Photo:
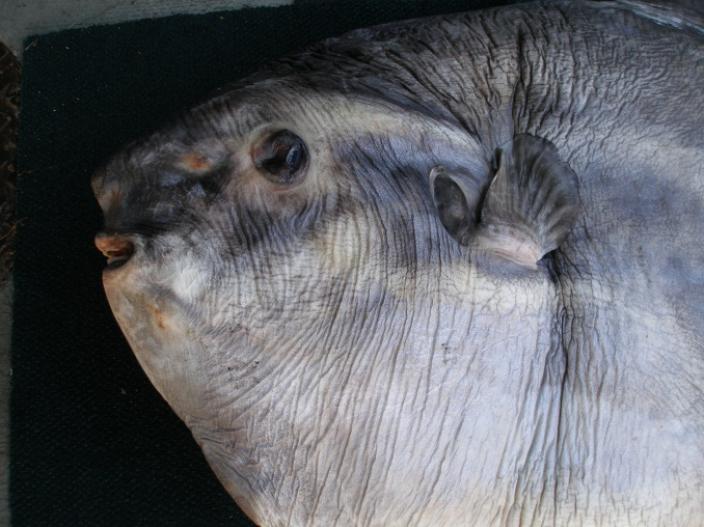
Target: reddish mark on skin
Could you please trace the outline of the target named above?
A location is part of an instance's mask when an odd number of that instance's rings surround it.
[[[209,160],[203,155],[199,153],[195,152],[190,153],[186,154],[181,158],[181,161],[186,168],[192,171],[201,172],[207,170],[211,168],[211,164]]]
[[[155,306],[148,305],[148,308],[151,312],[158,327],[163,330],[166,329],[166,326],[163,312],[159,308]]]

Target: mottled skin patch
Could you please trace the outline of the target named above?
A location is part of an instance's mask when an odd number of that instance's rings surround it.
[[[105,288],[114,314],[149,378],[190,428],[218,477],[248,515],[260,525],[601,525],[696,526],[704,523],[704,247],[700,241],[704,216],[704,42],[696,25],[668,21],[615,3],[559,2],[441,17],[357,31],[279,61],[184,115],[178,124],[124,150],[93,181],[109,232],[128,234],[136,249],[127,263],[104,274]],[[459,245],[440,224],[430,191],[429,174],[436,165],[489,183],[494,152],[521,133],[549,140],[579,178],[581,207],[574,227],[563,244],[532,270],[515,271],[487,253]],[[268,181],[252,163],[251,148],[263,135],[287,129],[306,142],[309,157],[303,179],[282,190]],[[202,172],[183,162],[196,152],[218,168]]]

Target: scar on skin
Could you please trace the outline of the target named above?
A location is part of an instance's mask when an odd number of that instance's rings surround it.
[[[207,170],[211,168],[212,164],[205,156],[199,153],[195,152],[191,152],[181,157],[181,164],[186,168],[191,171],[198,172],[202,172]]]

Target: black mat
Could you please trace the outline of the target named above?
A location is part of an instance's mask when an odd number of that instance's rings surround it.
[[[183,16],[64,32],[28,39],[24,58],[18,199],[19,224],[15,268],[16,295],[12,361],[13,373],[11,448],[11,503],[14,526],[215,526],[250,525],[217,482],[184,425],[172,413],[143,375],[113,320],[101,288],[100,273],[104,263],[91,244],[93,236],[100,226],[100,215],[89,189],[90,171],[123,143],[153,128],[170,115],[217,87],[254,70],[262,62],[310,42],[357,27],[410,17],[464,10],[501,2],[463,0],[421,1],[410,0],[325,2],[309,1],[289,7],[252,9],[199,16]]]

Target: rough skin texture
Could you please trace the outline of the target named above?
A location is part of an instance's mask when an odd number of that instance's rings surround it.
[[[174,125],[127,149],[95,176],[94,189],[105,214],[105,232],[129,235],[136,251],[125,265],[106,271],[104,281],[111,307],[146,373],[193,433],[218,477],[248,515],[260,525],[454,526],[458,525],[697,526],[704,522],[704,266],[701,230],[704,220],[704,40],[696,27],[665,23],[614,3],[557,2],[427,19],[357,31],[278,62],[182,116]],[[427,177],[437,164],[490,182],[494,152],[520,133],[549,140],[578,176],[581,210],[567,240],[532,271],[516,271],[490,255],[459,245],[439,223]],[[262,136],[284,128],[304,139],[310,157],[298,180],[286,186],[272,184],[253,166],[251,153]]]

